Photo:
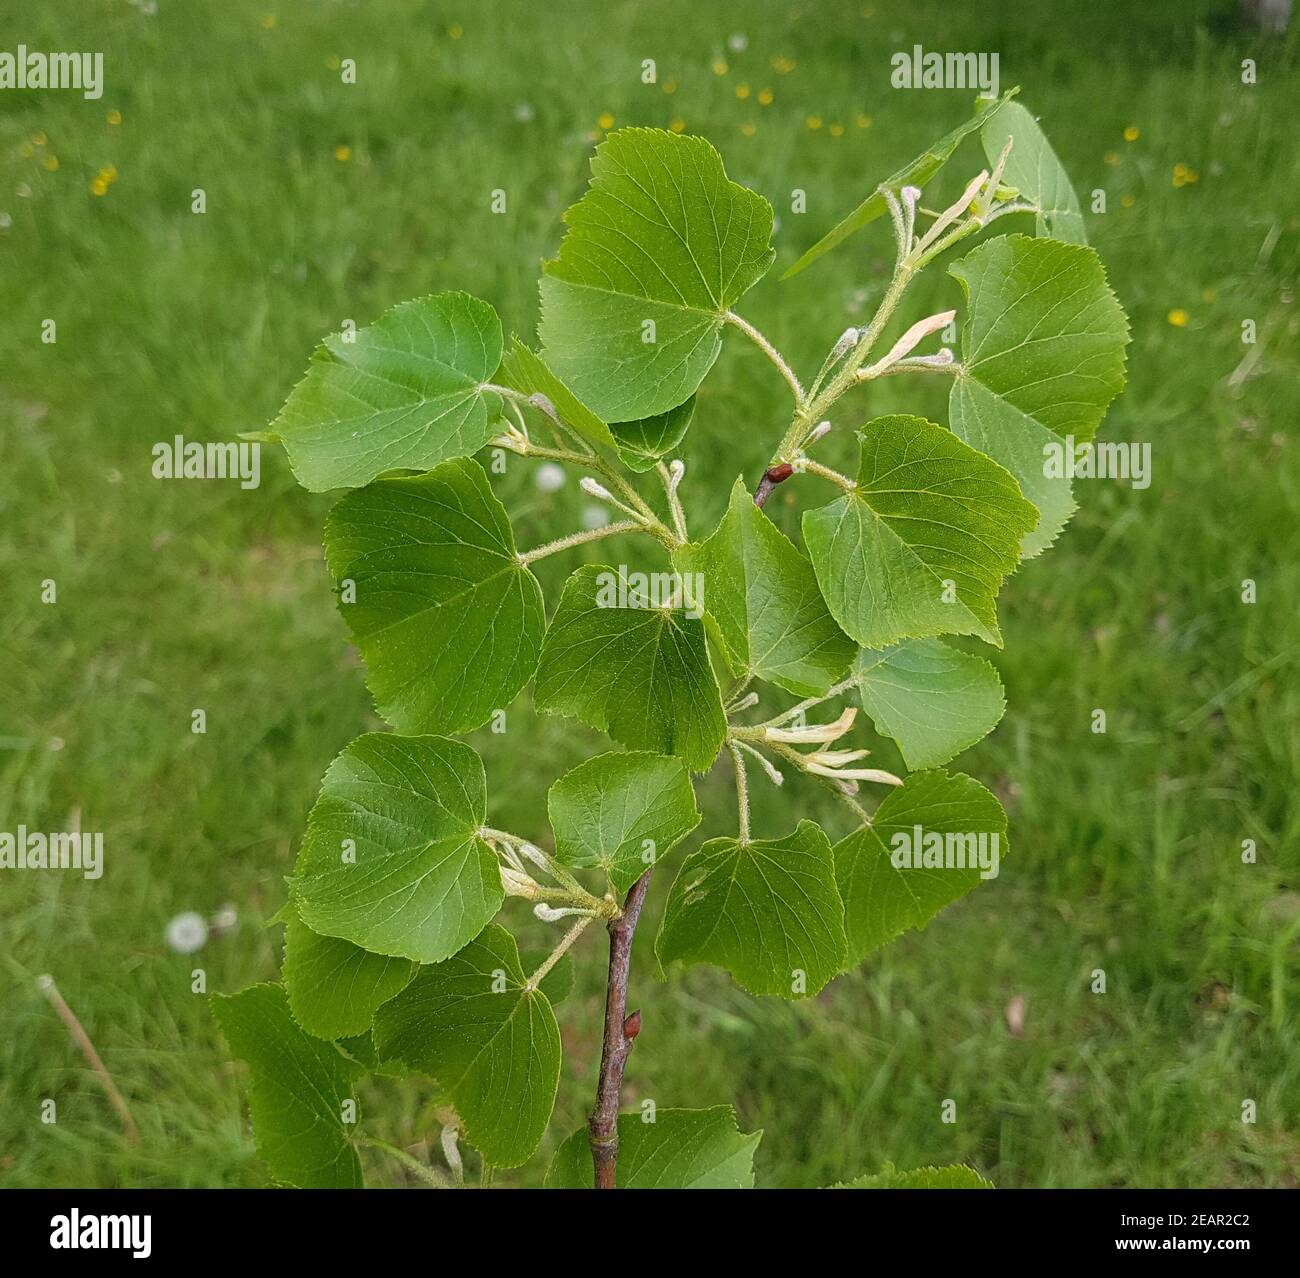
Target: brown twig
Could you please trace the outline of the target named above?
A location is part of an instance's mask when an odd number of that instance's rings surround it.
[[[622,1084],[626,1061],[640,1028],[640,1011],[627,1012],[628,981],[633,938],[652,872],[649,868],[629,890],[621,913],[607,924],[610,949],[602,1053],[596,1101],[588,1123],[596,1189],[615,1189],[618,1152],[618,1121]]]
[[[76,1016],[59,992],[52,976],[47,974],[37,978],[38,985],[64,1024],[102,1084],[122,1122],[126,1137],[133,1144],[139,1144],[139,1133],[126,1102],[118,1089],[89,1037]]]
[[[761,508],[765,504],[775,487],[786,480],[794,473],[793,468],[788,462],[770,467],[765,471],[754,494],[755,505]]]

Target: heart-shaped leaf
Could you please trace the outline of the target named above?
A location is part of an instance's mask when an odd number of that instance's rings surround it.
[[[1012,148],[1003,172],[1002,183],[1017,189],[1021,198],[1029,199],[1040,210],[1036,218],[1037,234],[1076,244],[1087,244],[1087,237],[1083,217],[1076,194],[1062,165],[1032,114],[1020,104],[1012,102],[1005,105],[995,116],[985,119],[981,131],[981,141],[990,166],[996,163],[1008,139],[1012,139]]]
[[[718,356],[726,311],[771,267],[772,208],[762,197],[727,179],[719,155],[706,140],[636,127],[611,134],[595,151],[590,189],[564,216],[569,228],[556,259],[544,265],[540,335],[547,362],[586,404],[605,421],[629,421],[667,412],[692,396]]]
[[[946,762],[987,735],[1001,718],[1006,705],[1001,682],[994,667],[983,659],[961,651],[935,638],[907,640],[884,650],[861,652],[854,669],[863,708],[881,734],[895,739],[909,769],[933,768]]]
[[[759,509],[740,478],[733,487],[727,512],[712,535],[701,544],[683,546],[674,557],[682,571],[701,574],[706,613],[716,623],[721,646],[734,675],[766,679],[798,695],[820,695],[846,672],[856,649],[829,614],[810,563]]]
[[[601,565],[587,565],[570,575],[545,639],[535,685],[535,703],[541,711],[570,715],[608,733],[628,747],[681,757],[693,771],[704,771],[712,762],[722,745],[726,725],[718,685],[710,664],[702,620],[689,615],[690,599],[654,601],[635,575]]]
[[[361,1035],[370,1029],[375,1009],[397,993],[408,983],[416,970],[409,960],[372,953],[340,938],[319,935],[305,926],[291,907],[285,926],[285,952],[281,975],[295,1021],[307,1032],[319,1038],[332,1040]]]
[[[1006,815],[995,796],[969,776],[932,771],[912,774],[901,787],[890,792],[874,814],[871,826],[859,829],[834,846],[835,873],[843,900],[850,966],[905,931],[924,927],[941,909],[997,873],[1008,851]]]
[[[949,268],[967,296],[968,314],[962,332],[962,362],[950,392],[949,410],[952,432],[1008,469],[1042,514],[1038,525],[1022,544],[1022,555],[1031,558],[1052,543],[1075,509],[1068,472],[1055,471],[1046,462],[1051,451],[1091,441],[1110,402],[1123,386],[1127,321],[1094,251],[1085,247],[1015,235],[988,241]]]
[[[695,406],[695,396],[691,397],[682,404],[663,413],[634,421],[612,423],[610,428],[616,440],[620,458],[629,469],[641,473],[651,470],[660,460],[678,447],[690,426]]]
[[[515,338],[503,361],[500,374],[505,386],[530,396],[540,394],[548,399],[560,418],[592,445],[612,453],[617,451],[617,444],[609,426],[587,407],[552,370],[541,355],[533,351]]]
[[[753,1157],[763,1132],[739,1133],[735,1113],[729,1105],[700,1110],[657,1109],[651,1122],[644,1121],[640,1115],[625,1114],[618,1117],[618,1154],[616,1187],[631,1189],[745,1189],[754,1187]],[[546,1177],[547,1189],[591,1189],[594,1177],[592,1155],[586,1128],[573,1133],[557,1150]]]
[[[311,814],[291,887],[298,913],[310,929],[324,936],[338,937],[377,954],[432,964],[455,953],[497,913],[504,899],[498,861],[478,834],[486,815],[486,783],[481,760],[469,746],[450,739],[374,733],[358,737],[330,764]]]
[[[680,958],[687,966],[706,961],[722,966],[749,992],[795,998],[815,995],[844,967],[845,943],[843,914],[831,846],[824,832],[811,821],[801,821],[794,832],[781,838],[748,842],[727,838],[711,840],[686,858],[670,891],[655,949],[662,965]]]
[[[363,1182],[360,1164],[344,1119],[344,1101],[353,1099],[353,1082],[361,1070],[331,1044],[308,1035],[293,1019],[283,987],[264,982],[230,996],[213,995],[213,1011],[234,1055],[247,1062],[251,1071],[250,1107],[257,1150],[278,1182],[302,1188],[360,1188]]]
[[[548,808],[559,861],[578,868],[599,867],[605,870],[617,892],[621,895],[698,825],[701,818],[685,766],[678,759],[642,752],[609,753],[585,761],[554,782],[548,794]]]
[[[447,459],[471,454],[483,446],[500,411],[499,397],[481,389],[500,363],[503,342],[500,323],[493,307],[463,292],[449,292],[400,303],[375,322],[349,335],[332,334],[315,352],[304,379],[295,387],[268,433],[284,443],[298,482],[311,491],[362,486],[389,470],[425,470]]]
[[[535,1151],[549,1122],[559,1080],[561,1048],[558,1026],[546,994],[527,987],[513,936],[497,925],[491,925],[452,958],[420,970],[404,991],[377,1011],[374,1042],[381,1059],[397,1058],[412,1068],[431,1073],[450,1094],[472,1144],[495,1166],[516,1167]]]
[[[541,590],[534,575],[519,562],[507,515],[478,463],[465,459],[445,463],[422,477],[380,480],[341,499],[329,514],[325,534],[326,561],[339,590],[339,608],[367,665],[367,681],[380,713],[401,732],[464,732],[483,725],[497,709],[506,708],[535,672],[545,623]]]
[[[950,634],[974,634],[1001,647],[995,601],[1003,580],[1018,564],[1020,540],[1034,527],[1038,515],[1008,471],[940,427],[919,417],[897,415],[875,419],[860,433],[861,461],[856,486],[831,505],[803,514],[804,539],[827,605],[844,630],[866,648],[882,648],[903,638]]]

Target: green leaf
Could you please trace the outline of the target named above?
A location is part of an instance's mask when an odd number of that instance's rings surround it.
[[[552,967],[538,986],[553,1007],[567,998],[572,991],[577,976],[571,953],[565,953]],[[552,950],[532,948],[521,951],[521,966],[524,972],[533,973],[549,958]]]
[[[1033,557],[1052,543],[1075,510],[1068,471],[1050,474],[1046,459],[1052,451],[1068,450],[1064,435],[1080,443],[1092,440],[1109,404],[1123,386],[1128,324],[1095,253],[1089,248],[1016,235],[988,241],[949,268],[966,293],[968,314],[962,333],[963,360],[950,392],[949,413],[953,433],[1006,467],[1041,513],[1039,524],[1020,547],[1023,557]]]
[[[1054,433],[973,379],[960,374],[954,378],[949,397],[949,422],[954,435],[994,460],[1016,478],[1025,497],[1039,510],[1039,522],[1020,544],[1021,559],[1033,558],[1051,545],[1077,509],[1069,476],[1063,473],[1060,477],[1046,475],[1044,447],[1060,444]]]
[[[1006,706],[1002,685],[994,666],[981,658],[961,651],[937,639],[906,640],[885,650],[861,652],[854,669],[863,708],[881,734],[895,739],[909,769],[915,770],[942,765],[987,735],[1000,720]]]
[[[607,753],[578,765],[553,784],[548,795],[549,818],[556,837],[556,855],[562,863],[579,868],[602,867],[620,895],[625,894],[644,873],[697,826],[701,818],[686,769],[679,760],[650,753]]]
[[[985,836],[986,863],[995,874],[1008,851],[1006,816],[999,802],[985,787],[966,775],[931,771],[911,774],[902,787],[891,791],[875,812],[871,827],[858,829],[834,846],[835,872],[843,902],[850,967],[906,930],[922,928],[943,908],[984,881],[978,860],[980,836]]]
[[[303,923],[294,913],[286,919],[285,950],[282,977],[295,1021],[307,1032],[319,1038],[332,1040],[361,1035],[370,1029],[376,1008],[402,990],[416,970],[409,960],[372,953],[343,939],[316,934]]]
[[[595,151],[589,190],[564,216],[569,228],[556,259],[543,265],[540,336],[548,364],[605,421],[628,421],[667,412],[692,396],[718,356],[725,313],[771,266],[772,207],[760,196],[727,179],[719,155],[706,140],[638,127],[612,133]],[[647,340],[647,321],[654,324],[654,341]]]
[[[915,1169],[900,1171],[891,1163],[886,1163],[880,1172],[861,1176],[849,1182],[832,1187],[838,1189],[995,1189],[994,1184],[967,1165],[950,1165],[942,1167],[928,1166]]]
[[[967,296],[968,314],[962,332],[962,377],[973,379],[1023,413],[1059,435],[1071,434],[1081,441],[1092,440],[1107,407],[1123,386],[1127,321],[1095,252],[1084,246],[1014,235],[989,240],[948,268]]]
[[[235,995],[213,995],[213,1011],[234,1055],[247,1062],[251,1071],[250,1108],[258,1152],[277,1181],[302,1188],[357,1188],[363,1184],[360,1163],[342,1118],[344,1100],[352,1099],[352,1085],[360,1070],[329,1043],[309,1036],[294,1022],[284,989],[276,984],[257,984]]]
[[[815,995],[844,967],[845,945],[844,921],[831,846],[824,832],[811,821],[801,821],[794,832],[781,838],[747,842],[726,838],[711,840],[685,859],[670,891],[655,949],[662,965],[681,958],[687,966],[706,961],[722,966],[749,992],[793,998]]]
[[[674,557],[681,571],[699,573],[703,582],[702,602],[718,629],[718,639],[734,675],[760,677],[802,696],[823,694],[849,668],[855,649],[828,612],[810,563],[756,505],[740,478],[732,489],[728,509],[714,533],[703,543],[684,546]]]
[[[622,1114],[618,1120],[619,1151],[616,1186],[629,1189],[752,1189],[754,1181],[752,1161],[763,1132],[740,1134],[734,1111],[729,1105],[701,1110],[656,1110],[654,1122],[644,1122],[638,1114]],[[545,1181],[547,1189],[591,1189],[594,1179],[593,1162],[586,1128],[573,1133],[556,1152]]]
[[[946,430],[919,417],[896,415],[876,419],[860,432],[861,460],[856,487],[828,506],[803,514],[804,539],[829,610],[847,633],[867,648],[882,648],[903,638],[948,634],[973,634],[1001,647],[995,601],[1003,579],[1016,568],[1020,539],[1033,528],[1038,515],[1009,473]]]
[[[401,303],[347,340],[339,334],[328,337],[315,352],[304,379],[294,388],[270,430],[285,446],[298,482],[311,491],[363,486],[385,472],[403,469],[424,470],[448,459],[472,454],[485,443],[501,407],[498,396],[480,390],[500,363],[502,344],[501,324],[491,306],[462,292],[448,292]]]
[[[472,460],[455,460],[420,477],[380,480],[341,499],[329,514],[325,532],[326,563],[340,590],[340,611],[368,667],[367,681],[381,715],[402,733],[463,732],[483,725],[496,710],[508,706],[535,671],[545,623],[541,591],[535,577],[518,561],[510,524],[481,467]]]
[[[616,439],[621,460],[631,470],[641,473],[651,470],[665,456],[677,448],[689,428],[695,406],[695,398],[693,394],[688,400],[664,413],[634,421],[613,423],[610,428]]]
[[[1022,197],[1032,201],[1040,211],[1036,218],[1037,234],[1076,244],[1087,244],[1087,237],[1083,217],[1076,194],[1059,160],[1032,114],[1019,103],[1009,103],[993,118],[985,120],[981,132],[981,141],[990,166],[995,165],[1009,137],[1014,141],[1003,172],[1002,183],[1017,189]]]
[[[458,951],[498,912],[504,898],[497,859],[477,834],[486,816],[485,779],[481,760],[469,746],[450,739],[373,733],[356,738],[329,766],[311,814],[290,890],[303,921],[315,932],[344,939],[375,953],[433,964]]]
[[[888,208],[884,193],[887,189],[896,193],[905,185],[922,187],[937,174],[965,138],[991,120],[1019,90],[1018,86],[1007,91],[994,103],[977,101],[975,114],[931,146],[918,157],[889,177],[781,276],[782,280],[789,279],[828,252],[856,231],[883,215]]]
[[[542,356],[526,346],[516,337],[503,361],[500,375],[505,386],[530,396],[541,393],[549,400],[561,419],[575,430],[589,443],[598,448],[614,453],[618,446],[610,427],[587,407],[548,366]]]
[[[514,938],[499,926],[491,925],[452,958],[421,970],[404,991],[377,1011],[374,1037],[381,1059],[397,1057],[411,1067],[430,1073],[450,1094],[472,1144],[494,1165],[511,1168],[524,1162],[537,1148],[549,1120],[557,1090],[561,1056],[560,1034],[548,998],[538,990],[527,990]]]
[[[682,608],[652,607],[637,575],[599,565],[586,565],[569,577],[545,639],[535,685],[535,704],[542,712],[567,714],[608,733],[627,747],[680,756],[695,772],[707,769],[721,748],[726,726],[717,682],[710,664],[702,622]]]

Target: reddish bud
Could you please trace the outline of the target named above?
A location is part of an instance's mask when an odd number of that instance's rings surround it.
[[[765,476],[772,484],[778,484],[785,481],[794,473],[793,466],[788,463],[781,463],[781,464],[771,467],[766,471]]]
[[[635,1039],[639,1033],[641,1022],[641,1015],[639,1010],[635,1010],[625,1018],[623,1025],[623,1033],[625,1038],[629,1040]]]

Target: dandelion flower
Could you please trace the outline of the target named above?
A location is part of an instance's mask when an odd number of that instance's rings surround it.
[[[729,68],[725,59],[719,57],[714,59],[711,65],[711,69],[716,76],[723,76],[727,74]]]
[[[344,144],[340,144],[334,148],[334,157],[339,163],[344,163],[350,160],[352,153],[350,146]]]
[[[1136,125],[1128,125],[1123,132],[1123,137],[1126,142],[1135,142],[1140,136],[1140,131]]]
[[[107,181],[101,176],[98,176],[91,181],[90,190],[93,196],[102,197],[107,193],[108,187]]]
[[[463,28],[458,24],[454,24],[449,28],[448,33],[452,40],[457,40],[461,39],[464,33]]]
[[[831,136],[838,137],[842,136],[845,131],[843,124],[834,121],[829,127],[829,132]]]
[[[1182,328],[1187,327],[1189,316],[1186,310],[1180,308],[1176,308],[1169,311],[1167,315],[1167,320],[1169,324],[1175,327]]]
[[[750,85],[744,83],[736,85],[735,94],[738,99],[743,101],[748,99],[751,93]]]
[[[741,125],[741,131],[744,136],[750,137],[754,136],[757,130],[756,124],[750,120]]]
[[[609,130],[614,126],[615,118],[610,112],[606,111],[599,116],[597,122],[599,127],[604,130]]]
[[[872,123],[872,117],[864,113],[859,113],[855,118],[856,127],[863,129],[870,127]]]
[[[671,77],[665,80],[661,87],[664,93],[670,95],[674,93],[678,87],[676,77]]]
[[[106,117],[107,123],[111,126],[117,126],[121,124],[122,120],[121,110],[113,109],[107,112]]]
[[[45,169],[50,172],[57,171],[60,166],[59,158],[54,155],[48,155],[42,162]]]
[[[169,949],[176,953],[185,954],[194,953],[206,944],[208,937],[208,926],[202,916],[195,912],[190,911],[179,914],[169,921],[166,931],[166,941]]]
[[[821,129],[823,121],[821,117],[816,115],[809,115],[806,120],[806,125],[809,130],[815,131]]]
[[[672,132],[680,134],[685,130],[685,122],[679,117],[672,120],[669,127]]]
[[[758,103],[762,106],[768,106],[774,101],[774,93],[769,89],[763,89],[758,93],[757,98]]]

